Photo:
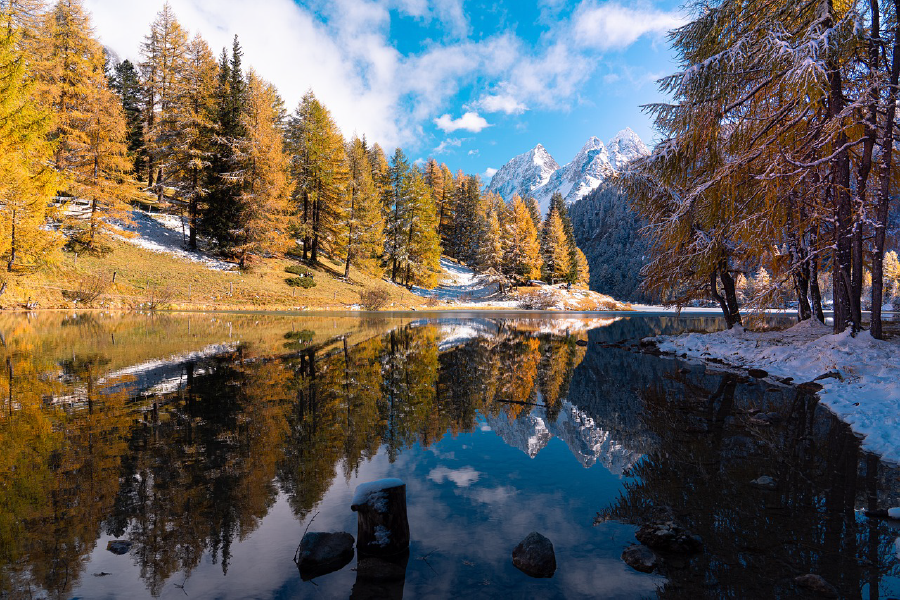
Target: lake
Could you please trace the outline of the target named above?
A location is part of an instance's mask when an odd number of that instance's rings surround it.
[[[0,315],[0,598],[362,598],[376,597],[647,598],[780,598],[797,596],[796,575],[820,573],[847,598],[880,599],[900,596],[900,528],[894,523],[864,517],[862,509],[900,505],[898,469],[861,450],[859,440],[810,395],[784,384],[679,359],[638,352],[636,341],[645,336],[722,328],[722,320],[711,316],[575,315],[486,312],[287,315],[271,314],[122,314],[45,312]],[[406,482],[411,545],[404,578],[384,589],[356,576],[355,561],[338,571],[304,582],[292,558],[305,531],[358,531],[350,500],[358,483],[394,476]],[[663,509],[704,541],[700,554],[666,557],[663,573],[642,574],[625,565],[620,556],[639,528]],[[558,567],[552,579],[531,579],[512,565],[511,550],[531,531],[541,532],[554,544]],[[771,476],[773,490],[750,483]]]

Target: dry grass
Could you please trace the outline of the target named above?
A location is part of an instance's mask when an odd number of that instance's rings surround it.
[[[316,282],[316,288],[300,289],[289,286],[285,281],[285,269],[297,261],[281,258],[260,260],[244,272],[227,272],[212,270],[204,265],[171,255],[151,252],[123,241],[113,240],[110,244],[110,251],[102,256],[78,255],[63,251],[60,263],[54,268],[40,271],[9,274],[7,291],[0,298],[0,308],[19,308],[29,300],[40,308],[72,308],[75,304],[62,294],[86,278],[104,278],[109,282],[102,297],[95,305],[111,309],[126,309],[139,305],[162,290],[167,290],[165,305],[173,309],[216,310],[344,310],[358,302],[360,290],[383,289],[388,295],[387,309],[409,309],[423,306],[424,300],[401,287],[352,269],[348,280],[343,280],[343,266],[325,259],[321,264],[308,267]]]

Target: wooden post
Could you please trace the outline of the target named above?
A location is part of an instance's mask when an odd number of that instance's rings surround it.
[[[409,529],[406,504],[406,486],[400,479],[384,479],[362,484],[358,486],[350,508],[358,514],[357,549],[359,553],[374,556],[389,556],[399,554],[409,548]]]
[[[112,283],[114,284],[116,280],[116,277],[117,273],[118,272],[114,271],[112,277]]]

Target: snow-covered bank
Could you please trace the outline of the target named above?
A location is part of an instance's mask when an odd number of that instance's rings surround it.
[[[202,263],[212,270],[227,271],[236,270],[235,265],[200,251],[193,251],[186,248],[185,234],[181,218],[175,215],[156,213],[152,214],[137,210],[131,210],[131,217],[134,224],[122,228],[133,234],[120,238],[127,242],[152,252],[165,253],[192,261]]]
[[[752,332],[737,326],[733,330],[707,334],[690,334],[652,338],[661,351],[702,359],[718,359],[732,366],[761,369],[774,376],[793,378],[795,383],[817,380],[823,387],[819,394],[821,401],[850,425],[855,432],[864,435],[863,448],[882,455],[885,460],[896,463],[900,462],[900,363],[900,340],[881,341],[873,338],[865,331],[854,338],[847,332],[835,335],[829,327],[815,321],[806,321],[784,331]]]

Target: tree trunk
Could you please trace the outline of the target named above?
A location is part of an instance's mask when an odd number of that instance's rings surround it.
[[[719,274],[725,294],[725,299],[732,323],[742,325],[742,318],[739,311],[739,307],[736,294],[734,279],[727,268],[727,264],[724,260],[720,269]]]
[[[732,329],[734,324],[727,302],[723,296],[717,292],[717,271],[713,271],[710,275],[710,281],[709,283],[711,296],[718,302],[722,310],[726,323],[727,329]]]
[[[885,130],[883,136],[879,188],[876,210],[875,236],[872,263],[872,308],[870,334],[877,339],[883,339],[882,314],[884,279],[883,259],[890,200],[890,178],[892,162],[892,151],[894,143],[894,125],[898,92],[897,87],[900,76],[900,27],[895,27],[890,80],[886,105]],[[894,0],[895,14],[900,14],[900,0]]]
[[[16,233],[16,223],[17,211],[13,208],[12,214],[11,233],[10,256],[7,266],[7,271],[12,273],[16,255],[17,244]],[[5,281],[4,283],[4,290],[5,288]]]
[[[357,549],[359,553],[371,556],[389,556],[399,554],[409,548],[409,529],[406,502],[406,485],[397,480],[382,480],[386,485],[392,481],[397,484],[370,493],[364,498],[356,498],[360,503],[351,505],[351,509],[358,513],[358,522]]]
[[[197,209],[199,189],[198,173],[196,169],[194,169],[193,176],[193,190],[189,204],[189,240],[188,244],[190,249],[197,250]]]

